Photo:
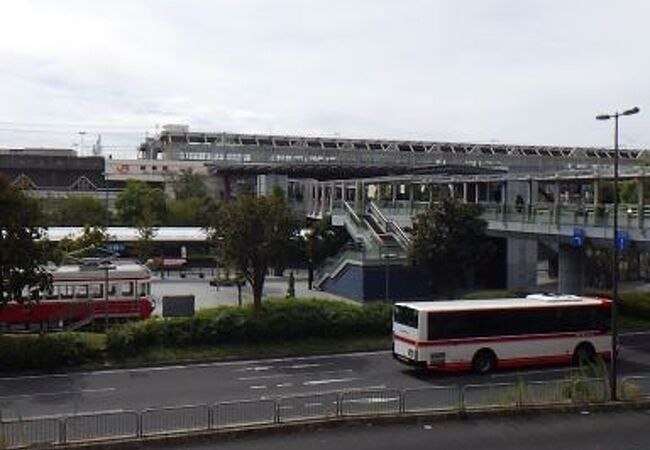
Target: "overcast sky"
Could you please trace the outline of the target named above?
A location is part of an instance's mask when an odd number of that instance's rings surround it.
[[[621,119],[621,144],[633,148],[650,148],[650,2],[646,0],[427,0],[167,0],[55,1],[3,0],[0,34],[0,146],[80,146],[80,131],[85,131],[85,149],[102,132],[103,142],[115,153],[136,147],[143,137],[165,123],[188,123],[193,130],[530,144],[611,146],[614,124],[595,121],[595,114],[639,106],[642,114]]]

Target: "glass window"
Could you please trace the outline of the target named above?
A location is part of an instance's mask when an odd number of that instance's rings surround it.
[[[139,284],[138,282],[138,295],[141,297],[146,297],[148,292],[148,283],[144,282],[140,282]]]
[[[102,298],[104,297],[103,292],[103,285],[101,284],[93,284],[89,286],[90,290],[91,297],[94,298]]]
[[[121,295],[127,297],[133,297],[134,293],[133,282],[126,282],[121,284]]]
[[[75,297],[78,299],[87,299],[89,294],[89,292],[88,285],[77,285],[76,288],[75,293]]]
[[[59,298],[58,294],[58,290],[52,287],[45,292],[45,299],[50,300],[56,300]]]
[[[117,295],[116,294],[118,290],[118,284],[112,283],[109,286],[109,292],[108,290],[109,296],[113,297]]]
[[[74,294],[74,286],[68,285],[63,285],[59,287],[60,292],[62,300],[63,299],[72,299]]]
[[[404,306],[395,306],[394,313],[394,319],[396,323],[414,328],[418,328],[418,314],[417,310]]]

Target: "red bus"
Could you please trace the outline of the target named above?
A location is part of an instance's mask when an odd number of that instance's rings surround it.
[[[485,300],[460,300],[425,302],[397,303],[394,308],[393,331],[393,354],[396,359],[408,365],[442,371],[459,371],[472,370],[478,373],[486,373],[499,368],[549,364],[563,364],[593,360],[599,355],[608,360],[611,353],[611,300],[607,299],[537,294],[522,298]]]
[[[141,320],[149,317],[154,309],[154,303],[151,293],[151,272],[144,266],[133,263],[117,263],[108,272],[108,283],[106,283],[106,271],[96,264],[89,263],[77,265],[64,265],[51,270],[52,286],[48,292],[37,292],[35,299],[27,303],[10,302],[0,308],[0,329],[5,331],[63,329],[77,328],[95,321],[100,323],[131,320]],[[105,285],[108,285],[108,296],[105,295]],[[24,293],[30,295],[33,299],[33,294]]]

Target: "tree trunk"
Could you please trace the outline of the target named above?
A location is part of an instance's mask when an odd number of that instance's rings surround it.
[[[253,276],[251,284],[253,295],[253,307],[254,311],[260,310],[265,276],[266,269],[263,271],[256,271]]]

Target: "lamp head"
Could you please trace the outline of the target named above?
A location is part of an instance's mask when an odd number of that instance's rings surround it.
[[[596,118],[598,120],[607,120],[611,118],[611,116],[607,114],[597,115]]]
[[[638,113],[639,113],[640,109],[638,107],[634,107],[632,108],[627,110],[621,113],[621,115],[632,115]]]

